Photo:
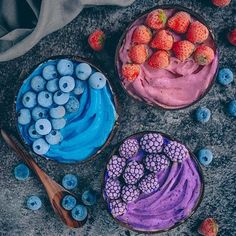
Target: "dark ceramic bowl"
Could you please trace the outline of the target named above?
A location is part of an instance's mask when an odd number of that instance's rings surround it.
[[[107,207],[107,210],[110,215],[117,223],[126,228],[135,232],[141,233],[152,234],[166,232],[171,230],[179,226],[185,222],[196,212],[200,205],[202,201],[204,193],[204,181],[203,172],[201,168],[200,164],[198,160],[194,154],[189,148],[184,145],[187,149],[189,151],[190,157],[193,161],[195,165],[197,171],[199,175],[201,184],[200,189],[199,195],[197,199],[197,201],[191,211],[185,218],[180,221],[176,222],[173,226],[164,230],[148,231],[142,231],[135,229],[130,225],[122,222],[120,221],[112,215],[105,195],[104,192],[106,179],[107,177],[107,169],[105,168],[103,179],[102,193],[103,197],[104,200]],[[115,146],[107,162],[107,165],[110,159],[113,155],[119,155],[119,151],[118,151],[121,144],[126,140],[130,138],[139,138],[145,134],[148,133],[158,133],[169,140],[174,141],[181,143],[180,141],[164,133],[156,131],[142,131],[144,132],[139,132],[131,135],[125,138]]]
[[[183,109],[189,107],[193,105],[199,101],[209,92],[213,85],[215,81],[218,72],[219,66],[219,50],[218,50],[214,34],[213,33],[208,24],[201,16],[190,9],[177,5],[160,5],[148,10],[141,14],[133,21],[129,24],[123,33],[120,39],[119,40],[116,50],[115,59],[115,66],[119,81],[118,81],[123,89],[124,89],[125,93],[134,99],[138,101],[154,107],[160,108],[166,110],[178,110]],[[179,107],[164,106],[164,105],[154,103],[145,101],[142,97],[134,96],[131,92],[126,89],[122,82],[119,69],[121,67],[121,63],[119,57],[119,53],[121,46],[122,46],[127,33],[134,22],[138,19],[145,16],[146,15],[156,9],[165,9],[163,10],[173,9],[177,11],[184,11],[188,13],[197,20],[204,24],[208,29],[211,37],[214,43],[215,51],[218,58],[217,66],[216,71],[210,83],[203,93],[194,101],[192,103]]]
[[[15,116],[15,121],[17,129],[17,134],[19,137],[21,142],[30,153],[34,156],[39,156],[45,158],[43,159],[57,161],[45,155],[39,155],[33,152],[32,147],[26,143],[26,142],[22,136],[18,126],[17,117],[16,106],[17,96],[24,80],[41,64],[50,60],[64,59],[66,58],[79,63],[84,62],[88,63],[90,66],[100,72],[106,76],[112,96],[113,96],[113,100],[116,113],[116,118],[115,123],[105,143],[97,150],[95,154],[92,155],[84,160],[72,162],[69,162],[68,164],[78,163],[82,163],[93,160],[107,147],[108,147],[112,140],[119,126],[119,116],[120,110],[117,97],[115,93],[114,86],[109,78],[101,69],[94,65],[94,63],[84,58],[78,56],[62,55],[57,55],[59,56],[54,56],[46,59],[35,65],[29,70],[31,71],[25,71],[23,70],[20,75],[20,80],[21,82],[15,96],[14,110]],[[68,163],[66,162],[56,161],[58,162],[67,164]],[[78,153],[79,155],[79,151],[78,149]]]

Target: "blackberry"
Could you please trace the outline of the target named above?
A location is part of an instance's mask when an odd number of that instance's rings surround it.
[[[126,160],[125,159],[120,157],[116,155],[113,155],[109,162],[107,166],[107,169],[109,177],[119,177],[122,173],[126,164]]]
[[[143,178],[140,182],[138,186],[140,190],[144,193],[148,194],[153,192],[157,190],[159,187],[159,183],[156,175],[152,173],[150,174],[149,174]]]
[[[137,183],[140,178],[142,178],[142,177],[144,173],[144,168],[142,164],[137,162],[138,161],[132,161],[128,163],[126,168],[125,169],[123,176],[124,179],[127,184],[133,184]]]
[[[169,165],[169,161],[167,157],[163,154],[150,154],[146,156],[145,160],[145,164],[146,168],[152,172],[156,173],[168,167]]]
[[[121,145],[119,149],[119,153],[121,157],[123,157],[127,159],[132,157],[136,155],[139,149],[139,144],[137,140],[132,138],[125,140]]]
[[[148,153],[158,153],[162,151],[163,142],[163,138],[160,134],[154,133],[147,133],[149,134],[144,134],[140,141],[140,145],[143,150]]]
[[[111,214],[115,217],[122,215],[127,211],[126,204],[120,199],[116,199],[118,200],[111,201],[109,205],[111,212]]]
[[[140,190],[134,185],[127,185],[122,188],[121,195],[123,201],[128,203],[137,200],[140,194]]]
[[[106,184],[105,188],[106,194],[107,195],[109,199],[114,200],[119,198],[120,197],[120,193],[121,189],[120,182],[116,179],[109,178],[109,180],[108,178]]]

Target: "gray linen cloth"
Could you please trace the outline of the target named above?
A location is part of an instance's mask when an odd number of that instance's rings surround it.
[[[22,55],[32,48],[37,42],[45,36],[61,28],[73,20],[82,10],[85,6],[100,5],[113,5],[126,6],[131,4],[135,0],[0,0],[0,62],[10,60]]]

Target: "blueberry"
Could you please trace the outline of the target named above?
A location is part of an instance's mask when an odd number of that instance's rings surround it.
[[[100,72],[96,72],[90,76],[89,80],[89,84],[92,88],[97,89],[102,89],[106,84],[106,80],[105,76],[101,73]]]
[[[69,76],[64,76],[60,78],[59,83],[59,87],[62,92],[66,92],[67,93],[73,90],[75,86],[75,81],[73,77]]]
[[[75,207],[76,203],[76,198],[74,196],[70,195],[66,195],[62,200],[62,203],[61,204],[63,208],[67,210],[71,210]]]
[[[26,92],[23,96],[22,101],[23,105],[27,108],[33,108],[37,103],[37,96],[34,92],[30,91]]]
[[[236,100],[232,100],[228,105],[227,109],[229,114],[230,115],[234,117],[236,117]]]
[[[77,98],[73,96],[74,97],[70,97],[69,101],[66,103],[65,107],[67,112],[71,113],[72,112],[76,112],[79,108],[79,102]]]
[[[43,108],[39,106],[38,106],[34,108],[33,108],[32,113],[32,117],[36,122],[38,119],[45,118],[46,118],[47,114],[47,109]]]
[[[44,67],[42,73],[43,77],[47,80],[49,80],[57,78],[57,74],[56,67],[55,65],[48,65]]]
[[[198,158],[201,164],[205,166],[207,166],[211,163],[213,159],[213,155],[211,151],[208,149],[205,148],[201,149],[198,153]]]
[[[63,105],[67,103],[69,99],[69,93],[63,93],[62,91],[58,91],[54,94],[53,98],[54,102],[59,105]]]
[[[209,109],[205,107],[199,107],[196,111],[195,113],[195,117],[198,122],[204,123],[208,122],[211,116],[211,113]]]
[[[46,85],[46,89],[50,92],[54,93],[55,92],[58,90],[59,90],[59,86],[58,83],[59,79],[51,79],[53,80],[49,80]]]
[[[86,85],[86,83],[84,81],[80,80],[75,80],[75,86],[74,91],[73,89],[74,94],[79,95],[83,93],[85,89]]]
[[[30,111],[31,110],[25,108],[21,109],[18,113],[18,123],[22,125],[26,125],[30,123],[31,119],[31,116]]]
[[[33,142],[32,148],[33,146],[33,150],[36,154],[40,155],[43,155],[47,153],[50,147],[50,145],[42,138],[38,139]]]
[[[73,62],[72,62],[69,60],[65,59],[61,59],[61,61],[60,59],[57,65],[57,69],[58,71],[62,76],[67,75],[72,75],[74,70],[74,67]]]
[[[19,180],[26,180],[29,176],[30,172],[28,167],[25,164],[21,163],[22,164],[18,164],[14,169],[14,174],[16,179]]]
[[[37,139],[41,137],[41,135],[37,133],[36,128],[35,130],[35,125],[34,124],[30,126],[28,130],[29,136],[34,139]]]
[[[223,85],[227,85],[231,83],[233,81],[234,77],[233,73],[230,69],[226,68],[222,68],[224,69],[220,69],[219,74],[218,72],[218,76],[217,78],[219,83]]]
[[[82,221],[86,219],[88,212],[87,213],[87,208],[85,206],[81,205],[78,205],[76,206],[72,209],[71,214],[74,219],[78,221]]]
[[[84,204],[90,206],[95,204],[96,202],[96,195],[94,191],[88,190],[86,191],[82,194],[82,200]]]
[[[31,86],[34,91],[39,92],[44,90],[45,88],[46,82],[42,77],[38,75],[38,76],[33,77],[31,81]]]
[[[87,80],[91,74],[92,72],[92,70],[89,64],[85,63],[81,63],[77,65],[75,71],[75,73],[78,79],[85,80]]]
[[[63,177],[62,182],[63,187],[67,189],[67,190],[71,190],[75,188],[77,186],[78,182],[78,180],[76,176],[72,174],[67,174]]]
[[[52,97],[52,93],[51,93],[47,91],[41,91],[38,95],[37,101],[38,99],[38,104],[42,106],[43,107],[50,107],[52,105],[53,101]]]
[[[52,119],[51,121],[53,129],[59,130],[60,129],[64,128],[66,124],[66,120],[64,118],[61,118],[57,119]]]
[[[58,106],[51,108],[49,112],[51,117],[54,118],[60,118],[64,117],[65,113],[65,108],[62,106]]]
[[[39,197],[35,196],[30,196],[27,200],[27,205],[28,209],[36,211],[34,210],[36,210],[40,209],[42,205],[42,203]]]
[[[52,130],[50,133],[45,136],[46,141],[51,145],[55,145],[59,143],[63,140],[63,138],[60,132],[61,131],[56,130]]]
[[[36,121],[35,126],[36,132],[41,135],[47,135],[49,132],[50,134],[50,132],[52,128],[52,126],[49,120],[47,119],[40,119]]]

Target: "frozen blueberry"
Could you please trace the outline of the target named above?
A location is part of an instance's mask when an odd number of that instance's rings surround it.
[[[74,196],[70,195],[66,195],[62,200],[62,204],[61,202],[63,208],[67,210],[71,210],[75,207],[76,203],[76,198]]]
[[[25,108],[21,109],[18,113],[18,123],[22,125],[26,125],[30,123],[31,119],[31,116],[30,111],[31,110]]]
[[[82,200],[84,204],[90,206],[95,204],[97,199],[96,200],[96,195],[94,191],[89,190],[85,191],[82,195]]]
[[[75,81],[73,77],[69,76],[64,76],[60,78],[59,83],[59,87],[61,91],[67,93],[73,90],[75,86]]]
[[[39,92],[44,90],[45,88],[46,82],[42,77],[38,75],[38,76],[33,77],[31,81],[31,86],[34,91]]]
[[[75,80],[75,86],[74,91],[73,89],[74,94],[79,95],[83,93],[85,89],[86,85],[86,83],[84,81],[80,80]]]
[[[227,109],[229,114],[230,115],[234,117],[236,117],[236,100],[232,100],[228,105]]]
[[[34,108],[33,107],[32,114],[32,118],[36,121],[39,119],[48,117],[47,116],[47,109],[43,108],[39,106],[38,106]]]
[[[60,118],[64,117],[65,113],[65,109],[64,106],[58,106],[51,108],[49,112],[51,117],[54,118]]]
[[[74,219],[78,221],[82,221],[86,219],[88,213],[87,212],[87,208],[85,206],[81,205],[78,205],[76,206],[72,209],[71,214]]]
[[[47,135],[49,132],[50,134],[50,132],[52,128],[52,126],[49,120],[47,119],[40,119],[36,121],[35,125],[35,129],[38,134],[43,135]]]
[[[33,150],[36,154],[40,155],[43,155],[47,153],[50,147],[50,145],[42,138],[38,139],[33,142],[32,148],[33,146]]]
[[[50,92],[54,93],[55,92],[59,89],[59,87],[58,83],[59,79],[51,79],[53,80],[49,80],[46,85],[46,89]]]
[[[57,78],[57,74],[56,67],[55,65],[48,65],[44,67],[42,73],[43,77],[47,80],[49,80]]]
[[[30,172],[28,167],[25,164],[21,163],[22,164],[18,164],[14,169],[14,174],[16,179],[19,180],[26,180],[29,176]]]
[[[201,149],[198,153],[198,158],[201,164],[205,166],[207,166],[212,162],[213,156],[212,152],[208,149],[205,148]]]
[[[74,67],[73,62],[69,61],[71,60],[66,59],[63,59],[59,60],[59,61],[57,65],[57,69],[58,71],[62,76],[67,75],[72,75],[74,70]]]
[[[22,101],[23,105],[27,108],[33,108],[37,103],[37,96],[34,92],[30,91],[26,92],[23,96]]]
[[[223,85],[227,85],[231,83],[232,82],[234,77],[233,73],[230,69],[226,68],[222,68],[224,69],[220,69],[219,74],[218,72],[218,76],[217,78],[219,83]]]
[[[34,124],[30,126],[28,130],[29,136],[34,139],[37,139],[41,137],[41,135],[37,133],[36,128],[35,130],[35,125]]]
[[[67,112],[71,113],[72,112],[76,112],[79,108],[79,102],[77,98],[73,96],[74,97],[70,97],[69,101],[66,103],[65,107]]]
[[[38,104],[42,106],[43,107],[50,107],[52,105],[53,101],[52,97],[52,93],[47,91],[41,91],[38,95],[37,101],[38,99]]]
[[[87,80],[91,74],[92,72],[92,70],[89,64],[85,63],[81,63],[77,65],[75,71],[75,73],[78,79],[83,80]]]
[[[42,205],[42,203],[39,197],[37,196],[30,196],[27,200],[27,205],[28,209],[36,211],[34,210],[36,210],[40,209]]]
[[[66,120],[64,118],[61,118],[57,119],[52,119],[51,122],[53,129],[59,130],[60,129],[64,128],[66,124]]]
[[[63,140],[63,138],[60,132],[61,131],[56,130],[52,130],[50,133],[45,136],[46,141],[51,145],[55,145],[59,143]]]
[[[72,174],[67,174],[63,177],[62,182],[63,187],[67,189],[67,190],[71,190],[75,188],[77,186],[78,182],[78,180],[76,176]]]
[[[195,117],[198,122],[204,123],[208,122],[211,116],[211,112],[208,108],[204,107],[200,107],[196,110],[195,115]]]
[[[67,103],[69,99],[69,93],[65,93],[61,91],[57,91],[54,95],[53,98],[54,102],[59,105],[63,105]]]
[[[100,72],[96,72],[90,76],[89,80],[89,84],[92,88],[97,89],[102,89],[106,84],[106,80],[105,76],[101,73]]]

